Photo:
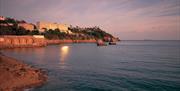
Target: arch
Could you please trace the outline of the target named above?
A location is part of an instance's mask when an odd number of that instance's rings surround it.
[[[20,41],[19,41],[21,45],[26,45],[26,42],[27,38],[19,38]]]
[[[26,42],[28,46],[29,45],[32,45],[33,43],[33,39],[31,38],[27,38]]]
[[[19,45],[20,43],[19,39],[18,38],[14,38],[13,40],[12,38],[12,44],[15,45]]]
[[[5,38],[5,44],[12,44],[12,39],[8,38]]]

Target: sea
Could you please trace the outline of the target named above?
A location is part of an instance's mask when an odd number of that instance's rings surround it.
[[[156,41],[148,40],[146,41],[121,41],[117,43],[117,45],[102,46],[98,46],[95,44],[90,43],[68,44],[50,45],[45,47],[33,48],[22,48],[1,50],[2,53],[8,56],[15,58],[35,67],[40,68],[46,71],[48,75],[48,81],[44,85],[34,88],[28,90],[31,91],[180,91],[180,41]]]

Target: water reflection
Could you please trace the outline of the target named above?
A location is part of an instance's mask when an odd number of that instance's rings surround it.
[[[44,56],[46,52],[45,53],[45,48],[40,47],[42,48],[38,48],[31,50],[34,52],[34,56],[39,60],[35,60],[38,62],[42,64],[45,62],[44,59],[45,56]]]
[[[69,46],[63,46],[62,48],[61,46],[60,53],[60,66],[63,68],[65,68],[65,63],[67,56],[69,52]]]
[[[45,48],[41,47],[36,47],[38,48],[19,48],[9,49],[3,50],[2,49],[3,53],[10,52],[12,55],[17,56],[15,55],[19,54],[22,56],[17,59],[24,60],[23,58],[26,58],[26,60],[34,60],[42,64],[43,62],[44,64],[44,56],[46,52],[45,53]]]

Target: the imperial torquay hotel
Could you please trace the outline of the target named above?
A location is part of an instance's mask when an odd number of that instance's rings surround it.
[[[53,30],[58,29],[62,32],[69,33],[71,32],[68,30],[69,25],[65,24],[54,23],[48,22],[44,22],[41,21],[37,22],[36,26],[37,24],[37,28],[40,32],[44,32],[47,28],[47,30],[52,29]]]

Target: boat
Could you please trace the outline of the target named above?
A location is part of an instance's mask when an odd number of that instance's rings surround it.
[[[116,40],[111,38],[110,42],[109,40],[109,45],[116,45]]]
[[[116,42],[109,42],[109,45],[116,45]]]
[[[99,39],[97,42],[97,46],[107,46],[107,44],[103,41]]]

